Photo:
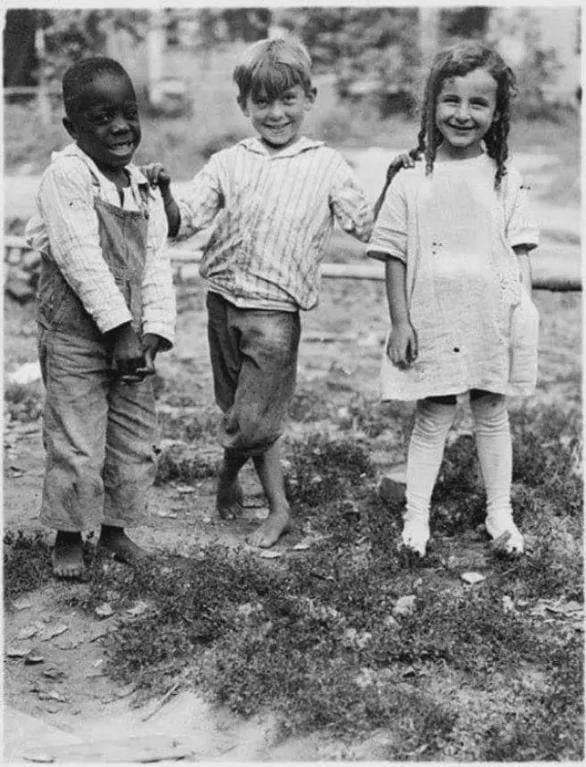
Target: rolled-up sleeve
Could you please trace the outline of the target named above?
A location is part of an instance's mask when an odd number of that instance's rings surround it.
[[[387,191],[383,204],[380,209],[368,247],[367,255],[378,260],[384,260],[388,257],[396,258],[405,263],[407,259],[407,247],[408,225],[406,200],[400,178],[396,178]]]
[[[90,172],[85,165],[74,158],[49,167],[42,180],[37,199],[38,208],[46,227],[51,256],[65,279],[95,322],[102,334],[131,320],[131,314],[108,266],[103,258],[100,245],[98,217],[95,211]]]
[[[174,342],[176,318],[176,302],[170,257],[167,241],[167,224],[162,201],[157,191],[150,212],[146,259],[142,287],[143,310],[142,323],[143,333],[153,333],[164,339],[166,349],[171,348]]]
[[[180,214],[180,227],[175,239],[179,240],[188,238],[197,232],[211,225],[215,217],[224,204],[224,196],[221,185],[218,161],[214,155],[203,169],[196,174],[183,196],[177,200]]]
[[[524,182],[520,174],[515,168],[511,168],[505,177],[505,201],[506,223],[506,235],[507,241],[511,247],[524,245],[530,251],[539,245],[539,231],[532,213],[529,201],[528,192],[529,187]]]
[[[339,164],[334,175],[330,195],[330,207],[341,228],[363,242],[367,242],[371,235],[373,223],[373,211],[354,173],[348,164],[340,158]]]

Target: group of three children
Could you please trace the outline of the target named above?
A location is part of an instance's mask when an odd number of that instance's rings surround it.
[[[317,306],[320,266],[334,223],[368,245],[368,255],[385,261],[391,327],[382,368],[383,397],[418,401],[408,454],[407,499],[402,544],[423,556],[429,536],[430,499],[459,395],[469,391],[481,467],[487,493],[487,532],[512,552],[523,551],[523,539],[510,512],[511,442],[505,396],[530,393],[535,387],[538,319],[530,294],[528,251],[538,244],[520,175],[507,163],[507,142],[514,77],[499,55],[479,43],[462,43],[436,56],[425,91],[415,163],[403,155],[392,164],[374,213],[349,166],[336,151],[301,135],[301,127],[316,98],[309,55],[301,43],[291,38],[260,41],[249,48],[234,73],[240,108],[258,134],[216,154],[194,178],[185,199],[175,201],[164,166],[153,163],[142,172],[130,163],[141,137],[135,92],[126,71],[115,61],[103,58],[84,59],[67,71],[63,81],[64,126],[75,142],[56,154],[43,177],[27,237],[43,255],[38,295],[39,352],[46,393],[43,434],[46,458],[41,519],[58,531],[53,552],[53,573],[70,579],[84,575],[82,532],[101,524],[99,545],[129,564],[147,556],[125,533],[144,518],[154,467],[152,444],[156,420],[152,378],[156,353],[171,348],[174,340],[175,305],[166,237],[185,237],[214,224],[200,267],[207,284],[208,336],[216,400],[223,413],[220,430],[223,458],[217,489],[217,512],[226,519],[242,512],[239,471],[251,457],[269,504],[269,516],[250,537],[250,544],[269,548],[292,526],[279,454],[279,435],[295,386],[301,311]],[[398,168],[413,165],[392,180]]]

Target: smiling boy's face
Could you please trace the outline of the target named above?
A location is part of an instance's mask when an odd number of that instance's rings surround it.
[[[97,166],[106,176],[119,173],[122,168],[129,163],[141,139],[141,130],[135,92],[129,79],[123,76],[107,72],[97,74],[85,89],[71,115],[63,120],[65,127],[80,148],[93,159]]]
[[[281,92],[276,98],[270,99],[262,91],[254,96],[250,95],[245,100],[239,99],[239,104],[244,115],[248,117],[264,143],[274,150],[280,150],[292,144],[297,138],[306,114],[312,107],[317,91],[313,88],[306,92],[302,85],[294,85]]]

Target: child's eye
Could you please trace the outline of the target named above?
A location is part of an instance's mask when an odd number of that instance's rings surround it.
[[[138,117],[138,108],[136,105],[132,105],[125,108],[124,113],[125,118],[129,120],[136,120]]]
[[[98,111],[89,113],[86,115],[89,122],[97,125],[101,125],[106,124],[111,121],[113,117],[113,113],[109,110],[102,111]]]

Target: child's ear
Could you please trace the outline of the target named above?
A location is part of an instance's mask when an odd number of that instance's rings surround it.
[[[317,88],[313,87],[306,91],[305,96],[305,110],[308,111],[310,110],[315,102],[317,95]]]
[[[64,117],[62,121],[63,125],[70,136],[75,140],[77,139],[77,131],[74,124],[68,117]]]
[[[248,100],[247,98],[243,98],[239,95],[236,100],[242,112],[245,117],[249,117],[250,116],[248,106]]]

